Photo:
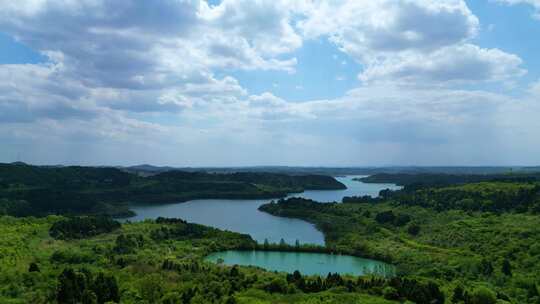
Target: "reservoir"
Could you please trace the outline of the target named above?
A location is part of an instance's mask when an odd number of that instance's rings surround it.
[[[205,260],[217,263],[221,262],[226,265],[233,265],[256,266],[272,271],[285,272],[291,273],[297,270],[306,275],[315,275],[326,276],[329,272],[342,274],[359,275],[376,274],[382,276],[389,277],[394,275],[395,269],[392,265],[382,262],[374,260],[344,255],[338,255],[314,253],[290,252],[264,251],[242,251],[230,250],[232,251],[219,252],[209,255]]]
[[[203,200],[194,200],[181,203],[158,205],[136,205],[129,207],[138,214],[128,220],[137,221],[148,219],[154,219],[158,217],[172,217],[181,218],[189,222],[197,223],[225,230],[248,234],[259,243],[263,243],[266,238],[269,242],[277,243],[282,239],[289,244],[294,244],[297,239],[302,244],[309,244],[325,245],[323,234],[310,223],[297,219],[278,217],[259,211],[259,206],[270,201],[271,199],[253,200],[205,199]],[[319,191],[309,190],[302,193],[292,194],[288,197],[294,196],[308,198],[322,202],[340,201],[345,196],[359,196],[366,195],[377,196],[379,191],[387,188],[394,189],[400,188],[392,184],[368,184],[353,180],[356,176],[336,177],[336,179],[348,186],[343,190],[331,190]]]
[[[308,190],[301,193],[290,194],[288,197],[300,197],[314,200],[320,202],[341,202],[342,198],[348,196],[361,196],[368,195],[373,197],[377,197],[380,191],[385,189],[396,190],[403,188],[394,184],[382,183],[365,183],[353,180],[355,178],[360,178],[366,176],[343,176],[334,178],[345,185],[348,189],[336,190]]]

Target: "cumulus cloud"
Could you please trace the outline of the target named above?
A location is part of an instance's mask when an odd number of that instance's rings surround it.
[[[88,119],[99,115],[98,110],[91,102],[86,101],[83,97],[88,93],[88,89],[76,82],[65,78],[58,71],[60,67],[53,65],[0,65],[0,78],[3,80],[0,85],[0,122],[30,122],[40,118],[50,118],[58,120],[73,118]]]
[[[392,53],[400,51],[414,49],[418,50],[431,49],[454,44],[476,35],[479,23],[478,18],[471,13],[464,1],[455,0],[435,1],[430,0],[412,1],[393,1],[389,0],[377,1],[360,1],[342,0],[329,2],[325,1],[316,1],[308,10],[310,15],[307,19],[300,22],[300,27],[306,36],[311,37],[326,35],[346,52],[359,59],[367,59],[379,56],[379,53]]]
[[[527,143],[533,134],[522,129],[539,129],[534,113],[540,112],[534,101],[540,94],[539,84],[533,84],[523,101],[503,94],[461,89],[464,84],[511,82],[526,73],[518,56],[498,49],[486,49],[474,44],[473,38],[478,35],[479,21],[462,0],[302,1],[279,0],[271,1],[225,0],[216,5],[196,0],[133,1],[71,0],[29,0],[1,3],[0,8],[0,30],[48,57],[48,63],[21,65],[0,65],[0,139],[9,148],[0,152],[0,158],[9,159],[9,153],[28,150],[38,162],[76,161],[101,165],[104,159],[126,163],[152,162],[178,165],[269,164],[331,165],[403,163],[416,158],[429,165],[448,157],[456,164],[502,162],[507,159],[485,154],[499,147],[512,159],[524,148],[540,153],[540,145]],[[231,76],[234,71],[274,71],[293,73],[298,60],[296,51],[302,47],[305,39],[327,39],[343,52],[348,64],[361,64],[359,87],[335,99],[293,102],[269,92],[252,93]],[[485,150],[475,147],[480,139]]]
[[[216,6],[210,7],[205,6],[201,13],[201,15],[208,23],[224,32],[230,33],[234,36],[242,37],[251,43],[256,51],[266,55],[272,56],[290,52],[298,48],[302,45],[302,39],[291,24],[291,20],[295,12],[294,6],[288,1],[261,1],[239,0],[226,0]]]
[[[5,4],[0,15],[0,28],[34,49],[48,53],[54,52],[58,55],[55,59],[64,64],[67,73],[93,87],[110,87],[140,89],[152,89],[170,86],[197,76],[199,70],[209,71],[213,68],[264,69],[278,69],[290,71],[294,68],[295,58],[282,59],[275,56],[285,54],[301,46],[301,39],[290,25],[288,11],[270,2],[224,1],[218,6],[209,6],[204,2],[192,0],[178,1],[169,0],[152,3],[141,1],[51,1],[29,1],[22,6]]]
[[[327,37],[343,51],[351,56],[365,67],[364,71],[359,75],[359,79],[365,82],[383,80],[414,84],[427,82],[442,84],[489,81],[503,81],[524,75],[525,71],[520,67],[521,59],[517,56],[498,49],[484,49],[468,42],[478,34],[479,20],[469,9],[463,0],[434,1],[430,0],[380,1],[351,1],[343,0],[334,2],[317,1],[308,9],[310,13],[308,18],[299,22],[299,26],[308,38]]]
[[[432,83],[448,84],[453,83],[471,83],[484,81],[499,82],[510,81],[524,75],[526,71],[521,66],[523,61],[518,56],[506,53],[498,49],[483,49],[473,44],[462,44],[443,48],[427,54],[419,53],[403,53],[379,63],[368,66],[359,76],[362,81],[367,82],[381,80],[394,80],[400,82],[421,84]]]
[[[209,6],[205,1],[187,0],[169,0],[152,3],[128,0],[116,1],[72,1],[36,0],[19,3],[3,3],[0,12],[0,30],[13,36],[20,42],[46,55],[51,63],[44,65],[22,66],[2,66],[2,72],[10,75],[11,84],[25,84],[25,88],[7,87],[2,100],[3,115],[12,119],[29,119],[37,114],[36,108],[58,108],[58,114],[42,110],[42,115],[50,114],[58,117],[82,115],[79,108],[82,101],[93,106],[133,112],[178,112],[199,102],[208,102],[217,98],[232,100],[247,94],[234,78],[227,76],[217,78],[214,74],[217,69],[278,70],[293,72],[297,59],[286,55],[303,44],[290,23],[291,14],[281,2],[223,1],[218,6]],[[15,111],[22,114],[14,115],[7,114]],[[63,91],[59,98],[56,91]],[[43,98],[29,98],[38,95]]]

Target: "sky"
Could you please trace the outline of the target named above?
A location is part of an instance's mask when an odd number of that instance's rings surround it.
[[[276,165],[307,166],[427,166],[540,165],[540,0],[217,0],[163,0],[149,1],[127,0],[0,0],[0,162],[22,161],[34,164],[110,165],[233,166]]]

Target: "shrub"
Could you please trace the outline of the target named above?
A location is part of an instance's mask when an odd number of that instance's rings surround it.
[[[420,230],[421,229],[419,225],[414,223],[412,223],[408,226],[407,231],[410,235],[411,235],[415,236],[419,234]]]
[[[485,287],[479,287],[474,289],[470,295],[470,299],[469,303],[474,304],[496,304],[497,302],[497,298],[495,292]]]
[[[94,236],[103,233],[108,233],[120,228],[121,224],[109,217],[74,217],[58,221],[53,224],[48,233],[55,239],[79,239]]]
[[[393,211],[389,210],[391,211],[386,211],[378,213],[375,218],[376,221],[381,224],[392,222],[394,222],[396,218],[396,217],[393,212]]]

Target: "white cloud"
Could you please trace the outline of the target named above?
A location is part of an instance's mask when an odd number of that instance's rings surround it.
[[[99,110],[93,103],[82,98],[88,93],[88,89],[76,82],[62,76],[61,67],[57,65],[0,65],[0,77],[3,81],[0,84],[0,122],[29,122],[40,118],[65,119],[75,118],[82,119],[88,119],[99,115]]]
[[[262,1],[240,0],[226,0],[221,2],[218,6],[210,7],[206,7],[202,10],[201,15],[208,23],[224,32],[232,34],[232,36],[242,37],[251,43],[254,49],[262,54],[272,56],[290,52],[298,48],[302,45],[302,39],[296,32],[291,23],[293,9],[290,2],[286,1]]]
[[[2,66],[0,70],[13,79],[12,83],[25,87],[6,87],[1,97],[5,117],[8,109],[22,113],[9,118],[21,117],[27,119],[37,114],[36,108],[58,108],[59,114],[43,111],[42,115],[76,115],[83,100],[92,106],[132,112],[175,112],[217,99],[235,100],[248,93],[230,76],[215,77],[214,72],[219,69],[278,70],[293,72],[297,60],[288,54],[302,45],[302,39],[291,25],[292,12],[281,1],[223,1],[217,6],[209,6],[203,1],[192,0],[148,2],[127,0],[115,1],[77,1],[33,0],[15,4],[7,2],[0,5],[0,30],[11,35],[24,44],[48,56],[50,65]],[[62,96],[58,98],[56,91],[62,91]],[[33,99],[29,96],[42,96]]]
[[[521,67],[522,61],[518,56],[506,53],[497,49],[484,49],[471,44],[462,44],[443,48],[427,54],[412,52],[405,52],[367,67],[359,76],[362,81],[367,82],[381,80],[392,80],[400,82],[421,84],[438,83],[442,84],[457,83],[471,83],[485,81],[510,81],[525,74],[525,70]]]
[[[50,0],[24,5],[4,5],[0,13],[0,29],[36,50],[60,54],[67,72],[83,81],[89,86],[143,89],[166,87],[188,80],[194,73],[196,78],[199,71],[209,71],[215,68],[294,70],[295,58],[281,58],[286,54],[301,46],[302,41],[289,23],[290,13],[282,6],[269,2],[223,1],[219,6],[210,7],[203,1],[188,0],[182,1],[165,1],[150,4],[144,1],[54,1]]]
[[[379,56],[380,53],[393,53],[406,50],[416,50],[433,49],[458,43],[474,36],[478,29],[479,21],[470,11],[464,2],[456,0],[440,1],[425,0],[417,1],[352,1],[343,0],[330,2],[324,1],[316,1],[308,10],[308,18],[300,22],[299,26],[307,37],[327,36],[345,51],[361,61]]]
[[[299,26],[307,38],[327,37],[343,51],[351,56],[365,68],[358,77],[364,82],[381,81],[394,81],[402,83],[416,84],[420,81],[439,85],[470,82],[493,81],[507,81],[522,75],[526,72],[521,67],[521,59],[513,54],[509,54],[497,49],[483,49],[468,42],[479,32],[479,20],[469,9],[464,1],[458,0],[435,1],[431,0],[379,1],[351,1],[343,0],[334,2],[317,1],[308,9],[309,13],[308,18],[299,22]]]
[[[501,94],[460,89],[460,85],[487,82],[511,82],[526,72],[519,57],[497,49],[483,49],[471,41],[478,33],[479,21],[461,0],[347,1],[265,1],[225,0],[215,6],[196,0],[161,1],[150,4],[144,1],[63,1],[29,0],[0,4],[0,30],[51,58],[48,64],[0,65],[0,140],[9,148],[0,152],[0,158],[8,160],[8,154],[22,147],[38,161],[46,163],[75,160],[102,165],[103,160],[130,162],[155,162],[158,154],[162,163],[181,165],[254,164],[381,164],[419,159],[426,165],[449,159],[456,164],[502,162],[512,159],[533,160],[540,152],[540,145],[528,142],[538,128],[536,96],[540,96],[540,85],[534,84],[523,101]],[[295,51],[302,47],[304,39],[326,38],[348,55],[334,55],[334,64],[358,62],[363,69],[359,76],[364,84],[339,98],[292,102],[268,92],[252,94],[230,75],[232,71],[274,70],[293,73],[297,62]],[[532,150],[527,157],[518,151]]]

